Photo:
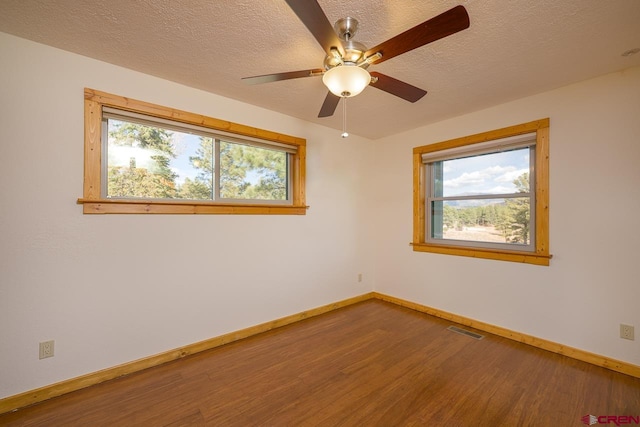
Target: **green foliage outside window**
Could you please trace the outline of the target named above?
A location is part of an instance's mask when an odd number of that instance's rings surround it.
[[[110,120],[109,127],[109,146],[116,148],[128,148],[133,153],[128,161],[108,161],[108,183],[107,194],[111,197],[134,198],[214,200],[215,165],[214,154],[214,138],[200,136],[199,146],[195,151],[195,155],[189,156],[189,164],[198,173],[192,177],[186,177],[180,182],[171,165],[172,161],[177,158],[174,132],[156,127],[134,123]],[[287,154],[281,151],[236,143],[220,141],[220,197],[231,199],[270,200],[287,200]]]

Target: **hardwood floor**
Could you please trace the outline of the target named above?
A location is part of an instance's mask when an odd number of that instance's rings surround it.
[[[640,379],[632,377],[499,337],[485,334],[485,339],[478,340],[446,330],[450,322],[379,300],[369,300],[253,337],[44,402],[0,417],[1,426],[402,426],[444,425],[453,426],[580,426],[583,415],[606,416],[628,416],[632,426],[640,417]]]

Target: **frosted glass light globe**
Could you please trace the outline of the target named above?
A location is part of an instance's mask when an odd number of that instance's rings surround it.
[[[322,78],[323,82],[334,95],[341,97],[352,97],[361,93],[371,80],[370,74],[364,69],[355,65],[341,65],[330,69],[324,73]]]

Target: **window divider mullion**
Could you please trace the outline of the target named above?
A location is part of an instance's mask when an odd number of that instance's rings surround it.
[[[213,176],[213,200],[220,200],[220,172],[221,174],[220,167],[220,140],[217,138],[213,139],[214,147],[214,160],[213,158],[214,163],[213,168],[214,173]]]
[[[476,195],[462,196],[453,196],[433,197],[429,197],[430,201],[449,201],[472,200],[487,200],[496,199],[527,198],[531,198],[533,193],[531,192],[520,192],[518,193],[512,193],[490,194]]]

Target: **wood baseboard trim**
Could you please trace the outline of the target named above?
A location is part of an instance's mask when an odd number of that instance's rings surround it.
[[[384,294],[373,292],[373,297],[380,300],[388,302],[460,324],[479,330],[506,338],[569,357],[618,372],[638,378],[640,378],[640,366],[592,353],[544,339],[525,334],[444,311]]]
[[[165,352],[74,378],[26,392],[0,399],[0,414],[17,410],[21,408],[94,385],[113,379],[127,375],[211,349],[245,338],[294,323],[363,301],[374,298],[374,293],[370,292],[362,295],[319,307],[243,329]]]
[[[638,378],[640,378],[640,366],[635,365],[525,334],[444,311],[377,292],[371,292],[358,296],[298,313],[209,339],[155,355],[109,368],[15,395],[0,399],[0,414],[17,410],[24,407],[113,379],[127,375],[211,349],[239,340],[360,302],[372,299],[378,299],[486,332],[579,360]]]

